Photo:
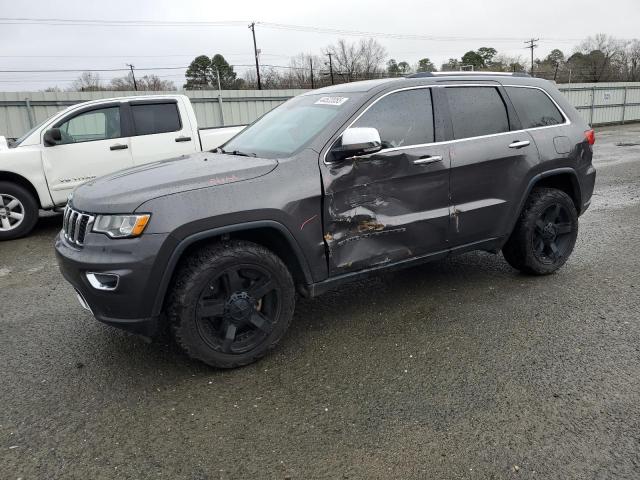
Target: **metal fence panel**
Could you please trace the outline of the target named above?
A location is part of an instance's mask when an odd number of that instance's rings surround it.
[[[217,91],[145,92],[119,92],[109,91],[85,92],[0,92],[0,134],[10,138],[17,138],[34,126],[60,110],[74,104],[91,100],[124,96],[168,94],[186,94],[191,100],[199,125],[205,127],[246,124],[253,121],[290,98],[306,91],[301,89],[284,89],[282,90],[222,90],[220,99]],[[617,83],[576,84],[559,84],[559,88],[568,99],[578,110],[586,121],[594,125],[635,121],[640,121],[640,82],[621,82]]]

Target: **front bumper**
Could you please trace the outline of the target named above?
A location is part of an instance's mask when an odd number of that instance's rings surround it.
[[[62,233],[58,235],[55,242],[56,255],[62,275],[75,289],[97,320],[128,331],[150,337],[159,332],[159,316],[153,314],[154,307],[163,271],[158,270],[163,265],[157,259],[170,241],[169,234],[145,234],[138,238],[114,240],[101,234],[89,233],[82,248],[75,246],[66,241]],[[93,287],[85,275],[89,272],[107,273],[118,275],[119,279],[117,288],[112,291],[99,290]]]

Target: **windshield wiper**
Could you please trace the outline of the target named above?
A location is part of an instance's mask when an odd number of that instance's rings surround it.
[[[256,157],[258,156],[254,153],[250,152],[249,153],[240,151],[238,150],[233,150],[235,151],[227,152],[223,152],[225,153],[238,156],[252,157]]]

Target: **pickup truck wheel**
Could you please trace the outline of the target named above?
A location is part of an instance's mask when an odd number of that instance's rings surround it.
[[[503,254],[508,263],[515,268],[529,274],[542,275],[553,273],[565,263],[572,252],[577,238],[578,228],[578,215],[573,201],[565,192],[551,188],[536,188],[531,193],[511,236],[503,248]]]
[[[19,238],[28,234],[33,229],[37,222],[38,218],[38,205],[32,194],[19,185],[7,182],[0,182],[0,240],[7,240]]]
[[[205,247],[188,257],[178,273],[169,299],[167,311],[176,342],[190,357],[219,368],[233,368],[250,364],[263,356],[278,343],[288,328],[293,316],[295,300],[295,291],[292,278],[286,266],[274,253],[259,245],[244,241],[232,241]]]

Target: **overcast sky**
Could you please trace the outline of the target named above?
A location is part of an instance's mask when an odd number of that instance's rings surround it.
[[[382,3],[369,0],[276,1],[232,0],[110,0],[99,2],[84,0],[49,1],[37,0],[26,1],[0,0],[0,17],[9,18],[181,21],[243,21],[237,26],[90,26],[7,24],[0,20],[0,70],[126,68],[126,63],[133,63],[137,67],[185,67],[196,55],[222,53],[230,63],[240,65],[253,63],[253,46],[250,32],[245,24],[250,21],[397,34],[425,35],[441,39],[408,40],[383,37],[376,38],[387,50],[389,57],[414,63],[427,56],[438,66],[452,56],[460,58],[466,51],[484,46],[494,47],[501,53],[529,57],[523,42],[530,37],[541,38],[535,56],[542,57],[555,47],[570,53],[581,38],[598,33],[605,33],[622,38],[640,37],[640,0],[545,0],[531,1],[509,0],[451,0],[434,2],[398,0]],[[263,64],[288,65],[290,57],[302,52],[320,54],[323,48],[341,38],[358,41],[361,37],[328,33],[302,32],[270,28],[258,25],[255,30]],[[40,90],[50,86],[69,87],[78,72],[43,73],[0,73],[0,91]],[[184,83],[184,72],[180,70],[153,71],[161,78],[175,81],[178,88]],[[100,73],[102,80],[124,75],[125,71]]]

